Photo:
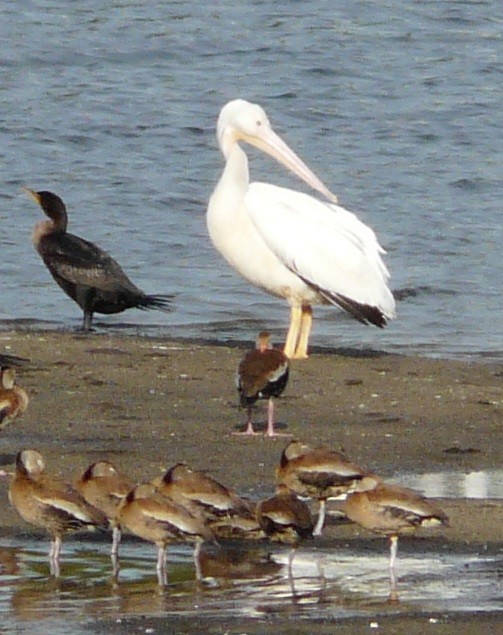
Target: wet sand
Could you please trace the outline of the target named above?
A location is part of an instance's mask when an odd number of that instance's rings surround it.
[[[87,335],[55,332],[4,332],[0,334],[0,352],[28,358],[18,369],[18,383],[28,391],[31,401],[26,415],[1,432],[0,461],[4,470],[12,469],[15,454],[22,448],[33,447],[44,453],[49,469],[71,480],[90,463],[102,457],[112,461],[137,480],[150,479],[179,460],[206,471],[222,482],[255,499],[268,495],[274,491],[274,469],[288,438],[240,437],[231,434],[244,425],[245,412],[238,410],[234,378],[244,347],[100,334]],[[327,444],[363,466],[388,478],[404,472],[472,471],[501,468],[503,452],[503,366],[390,355],[373,351],[314,351],[308,360],[292,363],[290,382],[282,398],[276,402],[280,431],[313,444]],[[501,500],[443,500],[443,506],[451,518],[451,526],[426,538],[451,549],[501,551],[503,540],[503,505]],[[329,525],[322,541],[363,540],[382,549],[383,541],[350,524]],[[7,503],[7,480],[0,481],[1,533],[10,536],[14,531],[31,532]],[[265,403],[255,411],[259,427],[265,426]]]
[[[387,615],[383,613],[377,619],[355,618],[333,621],[305,622],[289,618],[287,613],[280,617],[272,617],[257,624],[258,620],[247,622],[244,631],[242,621],[219,620],[205,624],[204,633],[214,635],[314,635],[355,635],[359,633],[386,633],[386,635],[424,635],[430,633],[437,635],[452,635],[453,633],[467,635],[497,634],[501,628],[501,618],[496,615],[482,615],[477,613],[457,615],[437,614],[430,614],[426,617],[419,615],[404,616],[396,615]],[[202,631],[194,630],[193,620],[183,619],[174,619],[169,621],[169,631],[165,630],[165,620],[144,618],[139,620],[124,620],[119,624],[111,622],[106,624],[107,632],[113,635],[120,635],[134,632],[167,633],[179,635],[191,635]]]

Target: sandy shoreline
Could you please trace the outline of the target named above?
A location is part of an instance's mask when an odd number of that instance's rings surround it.
[[[18,369],[18,383],[27,389],[32,401],[24,417],[2,432],[1,463],[8,469],[16,452],[25,447],[35,447],[43,453],[50,469],[70,479],[92,461],[109,458],[137,480],[150,478],[181,459],[243,493],[258,498],[274,490],[274,469],[287,438],[242,438],[231,434],[243,421],[245,413],[237,408],[234,375],[244,347],[100,334],[88,336],[73,333],[8,331],[0,334],[0,353],[14,354],[30,360]],[[387,477],[402,472],[465,471],[501,468],[503,441],[503,366],[372,353],[355,355],[334,353],[313,354],[307,361],[293,362],[289,386],[276,408],[282,431],[315,444],[328,444],[360,464]],[[444,533],[450,541],[501,544],[503,531],[502,510],[499,501],[449,501],[447,511],[462,518]],[[6,480],[0,488],[4,511],[0,529],[18,526],[26,529],[6,501]],[[263,423],[265,415],[262,405],[257,412],[257,420]]]
[[[18,383],[28,391],[32,402],[24,416],[1,433],[0,465],[12,470],[14,456],[21,448],[34,447],[43,452],[49,469],[71,481],[90,463],[102,457],[111,460],[136,480],[149,479],[179,460],[206,471],[225,484],[258,500],[274,491],[274,470],[287,438],[242,438],[230,434],[244,422],[244,413],[238,409],[233,378],[244,347],[100,334],[85,336],[68,332],[0,332],[0,352],[26,357],[29,361],[18,368]],[[327,444],[387,478],[400,473],[463,472],[502,469],[503,366],[370,353],[332,352],[313,354],[308,360],[292,364],[290,384],[276,407],[283,431],[314,444]],[[169,591],[164,613],[119,613],[120,619],[99,618],[88,628],[115,634],[142,631],[188,633],[303,633],[350,633],[367,631],[372,621],[391,633],[423,633],[429,624],[437,634],[495,632],[500,618],[499,612],[423,611],[404,604],[392,606],[372,599],[363,617],[318,621],[314,612],[308,620],[296,620],[293,631],[288,600],[279,612],[257,618],[217,616],[200,619],[172,612]],[[500,558],[503,542],[503,500],[442,499],[441,504],[451,519],[451,527],[401,541],[400,553],[474,554]],[[318,545],[322,548],[379,552],[386,559],[385,540],[332,517]],[[10,507],[7,496],[8,480],[0,479],[0,535],[18,540],[41,534],[24,523]],[[257,412],[258,421],[265,422],[264,407]]]

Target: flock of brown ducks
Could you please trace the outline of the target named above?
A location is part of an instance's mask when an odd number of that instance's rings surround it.
[[[119,547],[122,530],[157,545],[157,577],[160,585],[167,585],[166,548],[170,543],[185,542],[194,544],[194,559],[197,579],[201,578],[199,555],[202,543],[226,540],[254,540],[265,539],[291,545],[288,561],[288,572],[292,577],[292,563],[297,546],[303,540],[322,535],[327,499],[346,496],[341,510],[349,520],[390,539],[390,575],[391,597],[397,599],[397,582],[394,568],[399,535],[413,534],[420,527],[448,525],[448,517],[438,506],[415,491],[386,483],[379,477],[359,467],[337,452],[325,447],[313,448],[297,440],[291,440],[282,452],[276,471],[277,493],[270,498],[256,502],[240,496],[232,489],[218,482],[203,472],[192,469],[184,463],[178,463],[159,476],[136,485],[108,461],[99,461],[87,467],[72,484],[48,473],[42,455],[34,449],[24,449],[16,456],[16,468],[10,483],[9,496],[10,502],[25,521],[48,532],[51,538],[49,558],[51,575],[60,576],[59,560],[63,536],[75,530],[100,528],[112,531],[111,555],[114,575],[119,574]],[[319,509],[316,524],[305,498],[318,501]]]
[[[448,517],[438,506],[415,491],[385,483],[381,478],[347,459],[344,455],[326,447],[313,448],[297,440],[291,440],[282,451],[276,471],[277,493],[271,498],[257,502],[246,499],[209,476],[182,463],[176,464],[159,477],[139,484],[134,483],[109,462],[99,461],[87,467],[73,485],[47,473],[42,455],[37,450],[25,449],[18,453],[9,491],[10,502],[25,521],[46,530],[51,537],[50,570],[56,578],[60,572],[59,559],[62,540],[65,534],[74,530],[101,527],[113,531],[111,554],[114,574],[118,575],[120,534],[124,530],[157,545],[157,574],[160,585],[167,584],[166,545],[180,541],[193,543],[196,577],[200,577],[199,552],[203,541],[268,539],[292,546],[288,561],[288,570],[291,576],[293,558],[299,541],[321,536],[325,522],[327,499],[346,497],[341,510],[349,520],[390,539],[390,575],[391,597],[397,597],[395,567],[398,536],[414,533],[420,527],[448,525]],[[281,394],[287,384],[289,368],[288,360],[282,351],[271,346],[269,333],[259,334],[256,348],[246,353],[238,367],[237,386],[241,404],[248,409],[246,427],[242,434],[253,435],[252,408],[258,399],[268,399],[268,420],[265,436],[275,436],[272,400]],[[15,384],[15,373],[13,367],[2,367],[0,374],[0,429],[25,412],[29,401],[26,392]],[[317,500],[318,511],[315,523],[305,499]]]

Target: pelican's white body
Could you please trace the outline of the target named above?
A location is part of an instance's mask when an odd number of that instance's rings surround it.
[[[325,203],[304,193],[259,182],[249,184],[248,158],[237,142],[243,140],[254,144],[284,163],[313,187],[332,200],[337,200],[314,175],[272,130],[264,111],[258,106],[236,99],[221,110],[217,131],[219,144],[226,160],[224,171],[210,199],[207,214],[208,231],[215,246],[233,268],[253,284],[272,294],[286,298],[293,308],[328,302],[338,303],[337,297],[342,296],[353,303],[377,309],[385,321],[395,316],[395,301],[386,283],[389,275],[380,255],[385,252],[380,246],[373,231],[352,213],[333,203]]]
[[[236,163],[243,162],[247,173],[247,159],[245,153],[236,144],[227,163],[223,174],[210,200],[207,217],[207,225],[210,236],[217,250],[223,255],[230,265],[251,283],[270,293],[287,299],[291,304],[314,303],[319,301],[319,295],[305,284],[298,276],[291,272],[268,245],[256,226],[254,216],[248,212],[248,202],[250,198],[260,202],[262,188],[281,189],[261,183],[250,184],[225,177],[226,173],[234,168]]]

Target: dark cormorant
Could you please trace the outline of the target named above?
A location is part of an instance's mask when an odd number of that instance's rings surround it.
[[[68,217],[65,204],[60,197],[49,191],[35,191],[24,188],[41,207],[50,220],[37,223],[32,234],[32,242],[58,285],[84,310],[83,331],[90,331],[94,313],[110,314],[119,313],[129,308],[169,310],[170,295],[147,295],[132,283],[119,264],[105,251],[89,241],[67,232]]]

